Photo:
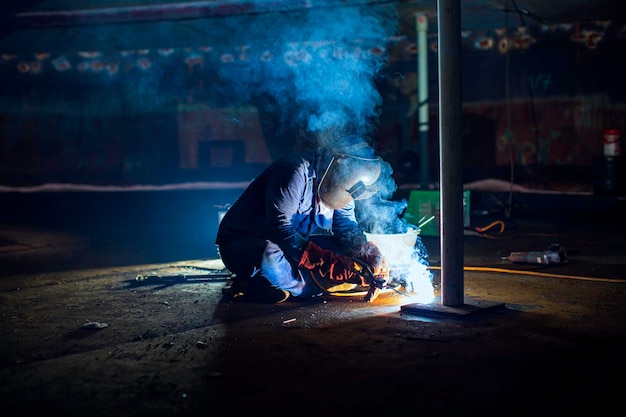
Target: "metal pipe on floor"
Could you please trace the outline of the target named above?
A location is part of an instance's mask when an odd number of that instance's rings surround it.
[[[463,202],[461,137],[462,131],[461,48],[461,29],[460,0],[437,0],[438,36],[439,126],[440,164],[440,211],[441,283],[441,303],[446,306],[457,307],[464,304],[464,278],[463,263],[464,259],[463,236]]]

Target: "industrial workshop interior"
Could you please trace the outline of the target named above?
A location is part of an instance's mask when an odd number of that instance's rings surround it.
[[[27,0],[0,5],[0,408],[4,416],[430,416],[531,416],[612,415],[621,408],[626,378],[626,177],[624,157],[626,119],[626,6],[621,0],[232,0]],[[291,297],[277,304],[234,296],[228,290],[237,276],[224,266],[215,242],[220,222],[251,182],[279,158],[320,146],[320,139],[355,131],[373,147],[392,186],[354,204],[365,236],[385,255],[389,278],[368,303],[364,288],[321,289],[316,297]]]

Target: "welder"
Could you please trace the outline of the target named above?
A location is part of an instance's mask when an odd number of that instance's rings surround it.
[[[372,197],[378,190],[376,183],[381,174],[382,160],[362,137],[349,136],[340,141],[345,146],[321,147],[284,157],[274,162],[256,177],[227,211],[220,222],[216,239],[219,254],[226,268],[234,274],[232,285],[224,290],[225,294],[259,302],[278,303],[292,297],[306,299],[321,295],[329,285],[355,285],[366,289],[365,301],[373,301],[384,286],[389,271],[384,257],[374,243],[368,242],[355,214],[355,200]]]

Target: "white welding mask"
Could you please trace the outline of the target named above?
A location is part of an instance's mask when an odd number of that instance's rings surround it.
[[[381,159],[373,156],[367,157],[340,153],[332,157],[322,176],[318,186],[318,194],[323,204],[332,209],[341,209],[354,200],[365,199],[372,197],[378,190],[376,183],[381,173]]]

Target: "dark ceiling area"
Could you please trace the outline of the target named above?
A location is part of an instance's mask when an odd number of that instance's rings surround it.
[[[31,0],[2,5],[2,19],[6,22],[13,20],[17,25],[31,27],[133,21],[189,19],[225,15],[295,10],[322,7],[337,7],[359,4],[367,5],[386,3],[396,3],[406,10],[418,12],[436,12],[437,0],[306,0],[272,0],[205,0],[193,1],[127,0],[87,0],[83,1],[69,0],[60,1],[50,0],[37,1]],[[520,13],[533,22],[551,24],[585,20],[595,20],[612,19],[623,15],[625,9],[624,2],[616,0],[460,0],[464,29],[472,29],[494,27],[501,25],[504,12]]]
[[[168,33],[168,40],[191,43],[196,38],[203,36],[203,32],[194,21],[217,17],[254,16],[261,14],[298,12],[314,8],[332,8],[358,4],[365,6],[377,4],[396,4],[403,20],[410,21],[415,13],[425,13],[436,17],[437,0],[392,1],[388,0],[305,0],[295,1],[239,0],[235,1],[217,0],[171,2],[154,0],[132,1],[109,0],[65,1],[44,0],[35,1],[12,2],[1,6],[0,21],[0,51],[15,53],[41,50],[52,51],[62,48],[113,48],[152,47],[157,42],[163,47],[165,41],[158,33]],[[624,2],[617,0],[562,0],[554,1],[532,0],[461,0],[460,5],[463,30],[498,28],[505,27],[508,23],[522,26],[609,19],[618,20],[626,15]]]

